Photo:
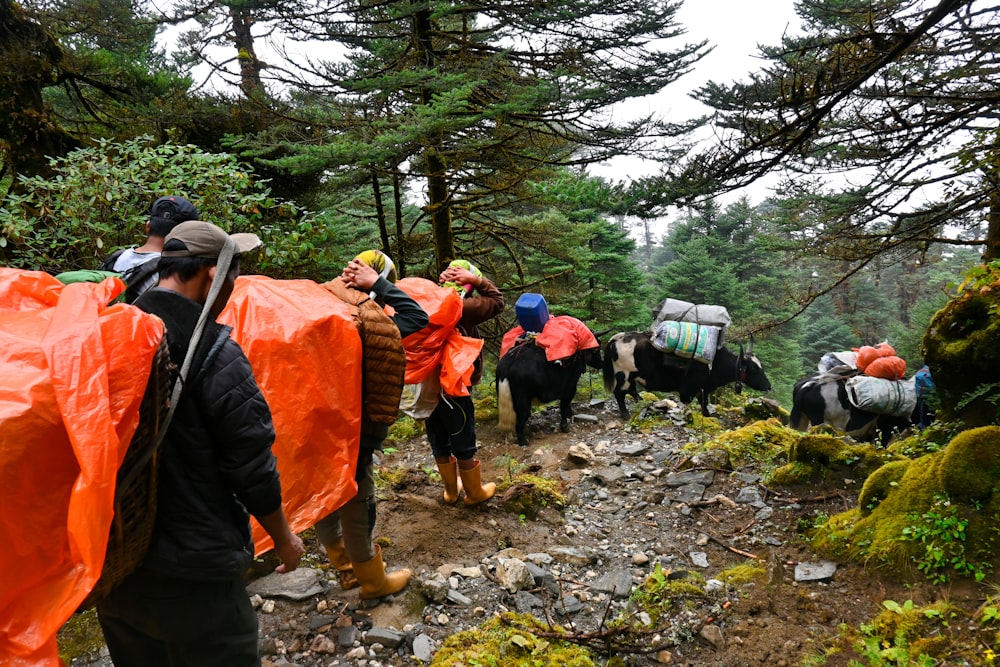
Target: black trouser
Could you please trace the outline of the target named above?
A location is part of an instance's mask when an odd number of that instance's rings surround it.
[[[446,458],[453,454],[457,459],[466,460],[474,458],[477,452],[476,441],[474,406],[471,396],[454,397],[450,396],[443,396],[431,415],[427,418],[425,424],[427,435],[433,454],[437,458]]]
[[[258,648],[258,627],[257,618],[242,580],[202,582],[168,577],[140,568],[126,579],[97,605],[98,617],[115,667],[178,667],[182,666],[227,667],[257,667],[261,664]]]

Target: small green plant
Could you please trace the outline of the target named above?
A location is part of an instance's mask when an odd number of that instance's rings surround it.
[[[947,583],[952,572],[982,581],[990,569],[989,563],[970,563],[967,558],[966,547],[968,520],[959,516],[958,510],[945,494],[935,494],[933,507],[922,514],[911,514],[906,517],[910,523],[902,529],[901,540],[919,542],[924,546],[923,554],[912,557],[918,568],[932,583]]]
[[[854,648],[864,661],[852,659],[848,662],[848,667],[932,667],[937,664],[935,659],[925,654],[920,654],[915,658],[911,657],[909,643],[903,631],[898,631],[891,641],[880,636],[874,624],[862,624],[861,629],[862,637],[857,641]]]

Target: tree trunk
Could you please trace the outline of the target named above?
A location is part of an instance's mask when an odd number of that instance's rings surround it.
[[[402,185],[400,175],[398,169],[394,169],[393,174],[393,191],[396,234],[396,250],[397,274],[400,279],[407,276],[406,265],[405,240],[403,222],[403,204]]]
[[[994,188],[990,190],[989,201],[990,206],[987,218],[988,222],[988,226],[986,240],[986,248],[982,258],[986,262],[996,259],[1000,259],[1000,189]]]
[[[230,7],[230,15],[232,19],[234,45],[237,49],[237,57],[240,68],[241,81],[240,86],[242,91],[248,98],[252,98],[264,91],[260,76],[261,64],[256,55],[251,28],[254,20],[252,14],[236,7]]]
[[[58,43],[36,22],[30,19],[21,7],[10,0],[0,0],[0,146],[6,153],[6,159],[14,176],[20,175],[49,177],[53,175],[49,166],[49,157],[61,157],[78,146],[76,140],[57,126],[43,98],[43,89],[55,85],[62,59],[62,51]],[[12,188],[17,190],[19,182],[15,177]]]

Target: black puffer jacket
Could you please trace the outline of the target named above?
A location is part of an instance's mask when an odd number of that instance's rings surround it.
[[[144,566],[155,571],[180,578],[203,580],[228,579],[245,571],[253,559],[248,512],[260,517],[280,509],[282,492],[271,446],[275,437],[270,411],[252,373],[249,361],[237,343],[229,337],[230,328],[211,322],[206,327],[179,403],[160,450],[157,518],[153,538]],[[171,360],[180,368],[202,306],[170,290],[155,288],[140,296],[135,305],[162,318],[166,324]]]

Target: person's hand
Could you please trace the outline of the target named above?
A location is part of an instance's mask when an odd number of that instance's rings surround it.
[[[380,276],[377,271],[363,262],[356,259],[350,261],[344,269],[342,273],[342,277],[347,286],[358,289],[362,291],[370,291]]]
[[[459,267],[449,267],[440,274],[439,282],[453,282],[462,285],[470,284],[476,286],[480,279],[472,272]]]
[[[297,535],[293,533],[289,533],[288,539],[274,546],[282,562],[275,571],[279,573],[287,573],[293,571],[297,568],[304,553],[304,545],[302,539]]]

